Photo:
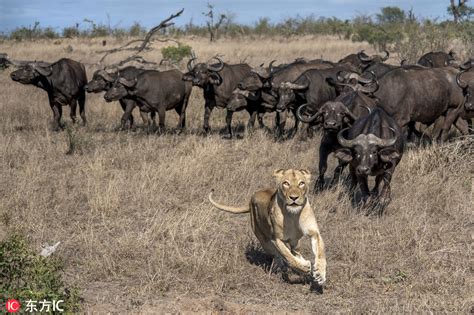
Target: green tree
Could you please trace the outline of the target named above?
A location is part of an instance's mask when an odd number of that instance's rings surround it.
[[[381,9],[381,13],[380,13],[376,15],[377,19],[378,24],[385,24],[402,23],[406,20],[406,15],[404,11],[398,7],[394,7],[388,6],[390,7],[384,7]]]

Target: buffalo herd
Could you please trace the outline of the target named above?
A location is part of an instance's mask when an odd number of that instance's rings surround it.
[[[205,62],[198,62],[194,54],[187,64],[187,72],[147,70],[129,66],[119,69],[101,69],[96,71],[88,83],[84,65],[73,60],[64,58],[53,63],[12,61],[6,54],[0,54],[0,66],[17,66],[10,79],[21,83],[34,85],[46,91],[54,117],[54,130],[62,129],[62,106],[69,105],[71,121],[76,122],[76,108],[78,104],[82,122],[86,124],[85,107],[85,92],[93,93],[104,92],[106,102],[119,101],[124,113],[121,119],[121,129],[134,127],[133,108],[138,107],[145,125],[150,128],[156,127],[155,117],[158,112],[160,130],[165,129],[165,112],[174,109],[179,116],[178,131],[184,130],[186,123],[186,110],[193,85],[202,89],[204,98],[203,133],[210,133],[209,118],[214,107],[226,109],[226,121],[225,138],[232,138],[232,117],[234,112],[244,110],[249,113],[248,129],[254,128],[256,118],[260,127],[265,127],[262,116],[275,111],[275,134],[278,141],[293,136],[301,123],[305,123],[304,135],[309,136],[320,127],[323,136],[319,147],[319,175],[314,188],[316,192],[327,187],[324,178],[329,154],[334,153],[338,161],[331,184],[337,183],[344,168],[348,165],[352,180],[351,187],[360,186],[362,206],[383,209],[390,199],[390,183],[393,173],[403,154],[404,142],[426,136],[419,127],[433,125],[431,140],[446,141],[452,125],[466,136],[472,130],[474,83],[473,59],[459,63],[454,52],[431,52],[422,56],[416,64],[408,64],[404,59],[399,66],[385,63],[389,57],[389,52],[371,56],[362,51],[347,56],[336,62],[321,59],[309,60],[301,58],[287,64],[275,65],[276,61],[254,67],[244,63],[227,65],[218,55]],[[295,124],[290,133],[284,130],[288,114],[295,116]],[[368,175],[375,177],[374,189],[370,191],[368,185]]]

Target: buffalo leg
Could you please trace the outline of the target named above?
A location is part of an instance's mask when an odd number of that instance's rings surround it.
[[[368,186],[368,180],[367,176],[363,176],[357,176],[357,178],[361,191],[362,197],[362,201],[365,207],[365,205],[370,195],[370,192]]]
[[[177,129],[178,127],[178,133],[181,133],[182,131],[185,127],[186,123],[185,111],[182,107],[184,106],[179,107],[181,108],[177,108],[175,109],[177,113],[179,116],[178,124]]]
[[[447,139],[449,132],[451,126],[454,122],[459,116],[459,111],[456,109],[452,110],[448,110],[443,125],[441,135],[441,142],[445,142]]]
[[[124,114],[122,115],[121,122],[121,128],[125,130],[127,122],[130,122],[130,129],[133,125],[133,117],[132,112],[136,105],[134,101],[129,100],[121,100],[121,104],[123,109],[124,109]]]
[[[124,112],[124,114],[127,110],[127,106],[129,102],[133,102],[133,101],[121,99],[119,102]],[[129,128],[132,128],[134,124],[134,118],[132,113],[130,113],[128,121],[129,123]],[[122,120],[121,122],[121,128],[125,128],[126,127],[123,122]],[[123,121],[123,116],[122,119]],[[126,122],[125,123],[126,125]]]
[[[314,191],[319,191],[323,190],[325,181],[324,176],[327,169],[327,160],[330,153],[330,149],[326,146],[324,142],[320,144],[319,155],[319,165],[318,169],[319,171],[319,175],[317,181],[315,182]]]
[[[156,126],[156,113],[155,111],[151,111],[150,113],[151,125],[154,127],[152,128],[156,128],[157,124]]]
[[[282,139],[283,139],[285,128],[287,116],[287,112],[286,111],[282,111],[284,112],[277,113],[278,121],[277,134],[277,138],[281,140]]]
[[[76,119],[77,105],[77,100],[75,99],[73,99],[70,104],[70,117],[74,125],[76,123]]]
[[[163,106],[158,106],[159,125],[159,132],[163,132],[165,129],[165,124],[166,108]]]
[[[206,103],[205,106],[204,117],[204,121],[203,128],[205,133],[207,134],[210,132],[209,121],[214,105],[210,103]]]
[[[85,91],[82,91],[79,96],[77,101],[79,106],[79,112],[82,120],[82,124],[85,125],[86,125],[87,121],[85,113],[85,104],[86,98]]]
[[[255,121],[257,117],[257,112],[255,111],[251,112],[249,112],[250,115],[249,120],[247,126],[248,131],[249,131],[253,130],[255,125]]]
[[[140,114],[145,126],[145,127],[149,133],[150,132],[152,127],[151,125],[151,121],[149,117],[149,112],[145,111],[144,111],[140,109]]]
[[[292,110],[295,121],[295,122],[293,130],[289,133],[288,138],[291,138],[295,136],[298,130],[299,122],[299,121],[296,116],[296,110]]]
[[[330,186],[332,186],[336,185],[339,181],[340,176],[344,170],[347,164],[346,162],[339,161],[338,166],[336,167],[334,171],[334,175],[332,180],[330,184]]]
[[[227,132],[224,136],[225,139],[231,139],[232,137],[232,122],[233,112],[228,110],[227,109],[226,118],[226,126]]]
[[[264,122],[263,121],[264,113],[258,113],[257,118],[259,124],[259,128],[265,128]]]
[[[54,104],[53,103],[52,108],[54,115],[53,131],[58,131],[63,128],[63,126],[61,122],[62,114],[62,106],[59,104]]]

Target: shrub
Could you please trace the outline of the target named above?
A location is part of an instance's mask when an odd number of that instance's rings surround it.
[[[164,59],[176,64],[180,62],[186,57],[191,56],[191,52],[192,50],[191,46],[186,45],[179,43],[178,42],[178,46],[168,46],[161,49],[161,53],[162,53]]]
[[[12,235],[7,239],[0,243],[0,300],[3,306],[7,299],[12,298],[19,300],[21,304],[27,300],[33,300],[37,301],[44,300],[50,301],[55,300],[62,300],[65,302],[61,306],[67,312],[77,312],[79,309],[79,297],[77,288],[66,288],[62,280],[60,273],[62,268],[60,261],[53,256],[47,258],[40,256],[28,248],[26,239],[18,235]]]

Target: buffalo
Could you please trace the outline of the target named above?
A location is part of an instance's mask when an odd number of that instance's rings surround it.
[[[53,130],[57,131],[63,128],[61,121],[62,115],[62,106],[70,106],[70,117],[74,124],[76,121],[76,112],[77,104],[79,104],[79,110],[82,121],[84,125],[86,124],[85,105],[86,97],[84,87],[87,83],[87,78],[84,66],[78,62],[67,58],[63,58],[53,63],[39,62],[27,62],[10,75],[12,80],[23,84],[36,86],[46,91],[48,95],[49,103],[54,115],[54,125]]]
[[[214,107],[225,108],[232,96],[234,91],[241,80],[250,74],[251,67],[246,64],[240,64],[230,65],[223,62],[218,56],[214,58],[219,62],[216,64],[202,63],[194,64],[195,56],[189,60],[187,65],[188,71],[183,77],[183,80],[192,82],[192,85],[203,88],[205,103],[204,124],[203,128],[206,133],[210,132],[209,121],[211,113]],[[227,111],[226,120],[226,133],[225,138],[232,138],[232,121],[233,111]]]
[[[344,128],[350,127],[355,120],[370,114],[372,110],[376,105],[376,101],[372,98],[366,95],[357,89],[352,91],[345,92],[337,97],[334,101],[328,101],[313,115],[309,117],[302,115],[302,111],[307,109],[305,108],[311,104],[307,104],[299,107],[296,114],[299,120],[306,123],[318,123],[322,125],[323,129],[323,135],[319,149],[319,176],[317,181],[315,182],[314,191],[321,191],[324,187],[325,181],[324,176],[327,169],[327,160],[330,154],[335,152],[341,148],[337,140],[337,133]],[[332,186],[338,182],[340,175],[347,164],[340,161],[339,165],[335,169],[333,178],[330,185]]]
[[[109,90],[112,86],[118,76],[120,76],[128,80],[132,80],[145,70],[141,69],[132,66],[128,66],[124,68],[116,71],[109,72],[104,69],[97,70],[93,75],[93,78],[89,81],[85,87],[85,90],[89,93],[98,93],[103,91],[105,92]],[[127,96],[119,100],[119,102],[124,112],[122,116],[121,123],[121,128],[124,129],[128,122],[131,129],[134,123],[134,118],[132,114],[133,109],[137,106],[135,100],[127,95]],[[152,112],[152,121],[155,122],[155,112]]]
[[[389,59],[389,52],[384,50],[385,56],[376,55],[368,56],[363,50],[356,54],[351,54],[339,60],[338,64],[342,65],[343,64],[350,64],[354,66],[357,72],[361,72],[365,71],[367,67],[377,63],[382,63]]]
[[[456,60],[455,58],[456,54],[452,50],[448,52],[450,53],[440,52],[430,52],[425,54],[421,57],[420,58],[417,63],[420,65],[431,68],[440,68],[448,66],[457,66]]]
[[[342,148],[337,151],[336,157],[345,163],[349,163],[353,187],[358,183],[362,193],[362,201],[364,206],[375,205],[379,207],[379,214],[382,214],[384,208],[390,201],[391,196],[390,183],[395,169],[402,157],[404,148],[404,141],[401,128],[394,119],[381,108],[375,108],[370,114],[355,121],[351,127],[339,131],[337,139]],[[368,183],[368,176],[375,176],[375,185],[371,193],[369,190]]]
[[[254,128],[255,120],[257,117],[260,128],[264,128],[263,119],[264,113],[270,111],[270,109],[265,109],[261,104],[260,96],[261,92],[259,91],[255,92],[251,92],[246,90],[242,90],[238,88],[233,92],[232,97],[226,107],[227,110],[233,112],[240,111],[245,109],[249,113],[250,117],[248,122],[247,127],[250,130]]]
[[[448,132],[452,124],[457,120],[463,109],[464,97],[463,92],[456,82],[457,70],[451,67],[439,68],[429,68],[413,65],[411,66],[405,66],[389,71],[376,82],[379,87],[377,91],[373,93],[374,97],[380,100],[380,106],[390,115],[391,115],[400,126],[416,132],[415,125],[416,122],[431,125],[442,116],[446,116],[441,127],[441,134],[439,138],[442,142],[447,139]]]
[[[108,102],[119,100],[127,97],[133,100],[139,108],[143,119],[150,127],[150,123],[146,114],[150,112],[158,112],[160,130],[164,130],[165,126],[165,115],[167,110],[175,109],[179,116],[178,128],[181,132],[185,127],[185,114],[192,88],[191,83],[182,80],[183,74],[178,70],[171,70],[162,72],[153,70],[145,70],[132,80],[127,79],[121,76],[117,78],[112,86],[103,97]],[[129,117],[125,117],[124,120],[129,120]],[[127,116],[132,113],[126,112]]]

